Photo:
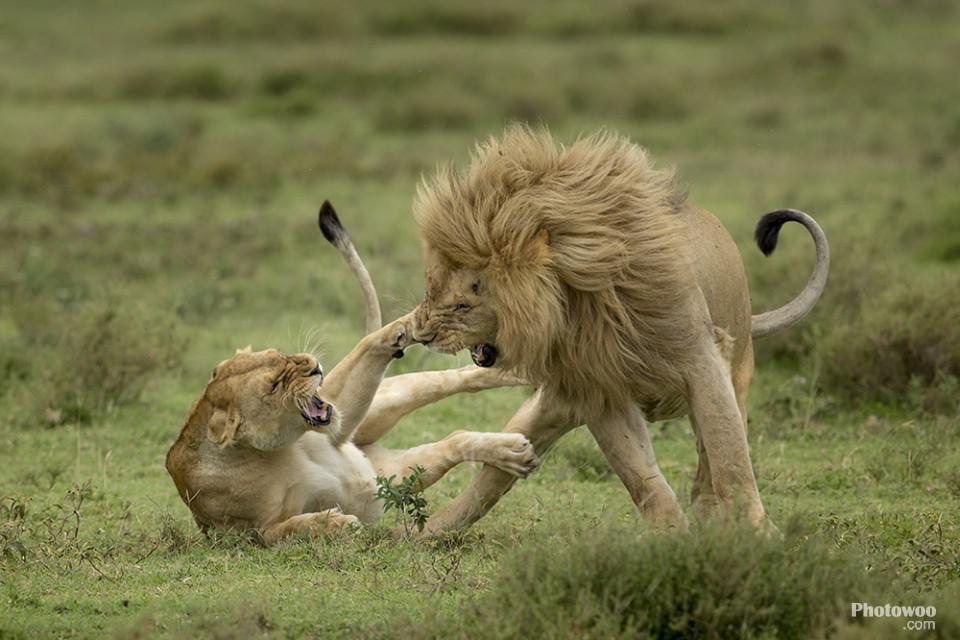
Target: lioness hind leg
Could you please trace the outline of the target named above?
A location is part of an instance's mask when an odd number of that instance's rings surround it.
[[[588,423],[588,428],[616,473],[629,492],[632,499],[647,519],[656,526],[673,526],[686,528],[687,521],[674,492],[659,469],[644,418],[637,407],[632,407],[624,414],[609,415]]]
[[[383,381],[353,439],[356,445],[366,445],[377,441],[394,426],[401,418],[415,410],[461,392],[475,392],[498,387],[519,385],[523,382],[504,374],[498,369],[471,366],[455,369],[411,373],[390,377]]]
[[[388,477],[392,476],[407,477],[417,466],[425,470],[420,481],[422,489],[426,489],[458,464],[469,461],[476,461],[491,465],[514,476],[524,478],[538,467],[539,461],[529,440],[520,433],[489,433],[458,431],[438,442],[422,445],[406,450],[390,450],[371,444],[360,448],[372,464],[378,475]]]
[[[261,531],[261,538],[264,544],[269,546],[284,538],[295,534],[307,532],[314,533],[334,533],[359,524],[359,520],[356,516],[344,514],[337,508],[319,512],[296,515]]]
[[[430,517],[422,534],[427,536],[446,530],[466,528],[486,514],[513,485],[518,477],[486,464],[461,494]],[[538,392],[526,400],[506,425],[505,432],[524,434],[530,441],[540,457],[563,435],[579,424],[565,413],[550,407],[542,398],[542,394]]]

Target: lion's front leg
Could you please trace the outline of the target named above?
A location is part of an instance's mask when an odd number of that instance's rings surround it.
[[[629,492],[633,501],[649,521],[658,526],[687,528],[687,520],[672,489],[667,482],[657,463],[645,421],[639,409],[630,406],[624,413],[609,414],[589,422],[588,427],[611,466]]]
[[[264,544],[268,546],[276,543],[284,538],[300,533],[334,533],[359,525],[359,520],[356,516],[344,514],[337,508],[319,512],[300,514],[261,530],[261,538]]]
[[[330,437],[335,445],[349,441],[354,431],[364,418],[377,391],[387,367],[393,359],[412,343],[410,330],[412,314],[408,314],[388,324],[381,329],[363,338],[358,344],[326,377],[317,392],[320,397],[335,407],[340,426],[330,431]]]

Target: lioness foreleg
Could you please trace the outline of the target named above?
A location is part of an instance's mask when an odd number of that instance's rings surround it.
[[[344,514],[338,509],[334,508],[319,512],[295,515],[283,521],[268,527],[261,531],[261,538],[264,544],[269,546],[288,536],[304,532],[319,533],[333,533],[359,524],[359,520],[356,516]]]
[[[686,529],[687,521],[674,492],[667,482],[658,465],[643,415],[636,407],[629,407],[625,413],[610,414],[588,423],[588,428],[613,469],[629,492],[632,499],[647,519],[657,526],[677,526]]]
[[[409,314],[388,324],[381,329],[364,337],[358,344],[325,378],[316,394],[334,406],[338,415],[338,428],[331,429],[329,436],[335,446],[350,440],[355,430],[363,420],[380,385],[387,367],[395,356],[412,343],[410,328],[413,314]]]

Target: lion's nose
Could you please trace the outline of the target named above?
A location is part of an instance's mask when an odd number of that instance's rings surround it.
[[[413,325],[411,328],[411,337],[415,342],[423,344],[428,344],[434,340],[436,336],[436,331],[430,331],[427,326],[427,314],[422,304],[414,310],[413,317]]]

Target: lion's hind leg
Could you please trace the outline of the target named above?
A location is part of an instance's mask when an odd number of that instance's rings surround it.
[[[697,435],[700,458],[695,498],[704,506],[709,506],[708,501],[728,507],[739,500],[743,502],[747,518],[756,525],[764,524],[765,514],[750,459],[744,420],[746,395],[743,389],[735,390],[730,364],[711,341],[703,350],[700,361],[688,372],[687,386],[691,423]]]
[[[698,458],[698,466],[691,493],[691,501],[698,518],[710,515],[720,503],[714,490],[709,457],[704,445],[700,427],[696,419],[695,413],[691,411],[689,416],[690,424],[696,438]],[[731,364],[730,369],[735,394],[745,433],[747,422],[747,396],[754,369],[752,342],[748,335],[746,346],[738,361]],[[715,328],[715,336],[721,357],[726,361],[730,361],[733,350],[732,340],[726,332]]]
[[[301,533],[335,533],[359,524],[359,519],[352,515],[343,514],[339,509],[334,508],[319,512],[295,515],[283,521],[267,527],[260,532],[263,543],[268,546],[273,544],[289,536]]]

